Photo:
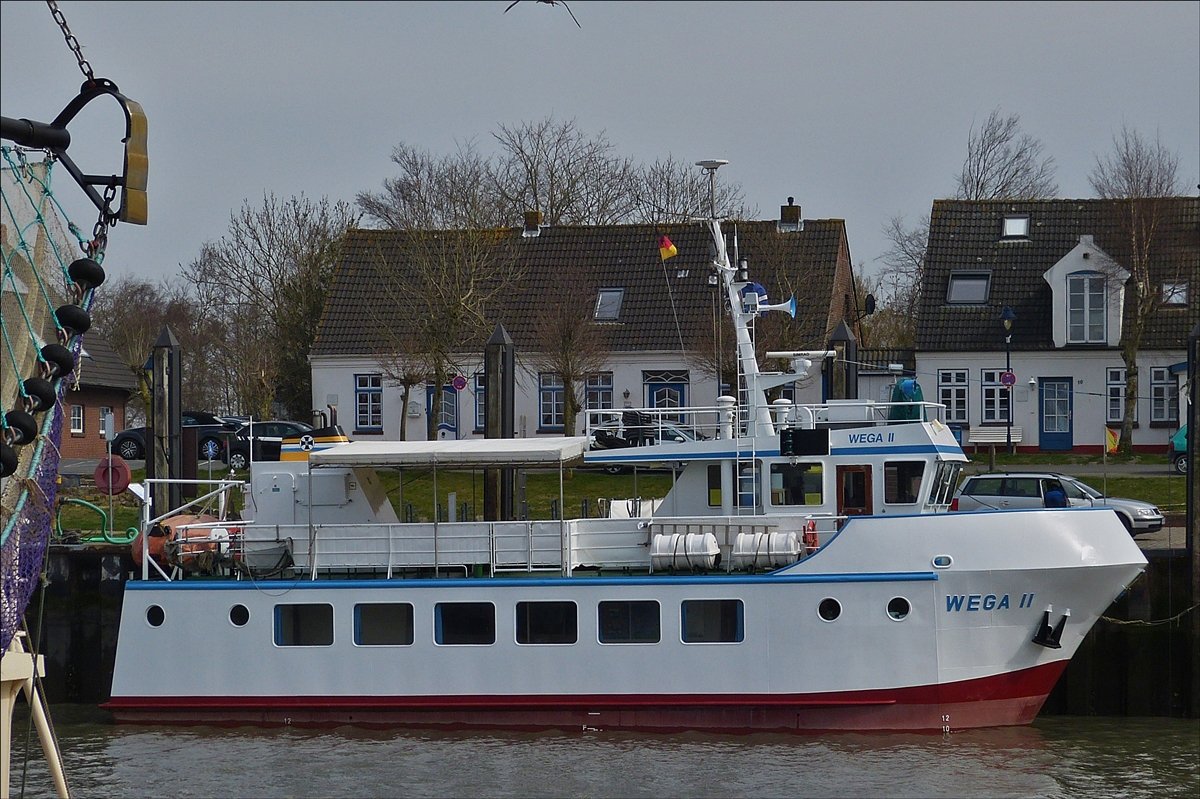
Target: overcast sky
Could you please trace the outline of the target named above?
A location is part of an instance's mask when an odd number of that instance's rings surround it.
[[[630,3],[570,1],[579,29],[565,9],[524,0],[505,15],[508,0],[474,3],[118,3],[61,1],[61,8],[98,76],[110,78],[148,113],[150,149],[149,226],[119,225],[111,235],[106,268],[152,279],[177,274],[206,241],[220,238],[245,199],[260,203],[263,192],[349,200],[395,173],[388,156],[399,141],[444,155],[471,138],[490,153],[496,126],[546,118],[575,119],[587,133],[605,131],[619,153],[646,162],[672,154],[680,160],[727,158],[722,177],[741,184],[748,203],[769,219],[793,195],[807,218],[845,218],[853,262],[875,270],[887,244],[880,229],[893,214],[915,220],[953,190],[969,131],[999,105],[1054,155],[1061,197],[1091,197],[1086,175],[1123,124],[1160,137],[1181,156],[1182,175],[1191,193],[1200,179],[1200,3],[947,3],[919,4]],[[4,116],[50,121],[76,93],[83,78],[44,2],[4,2],[0,6],[0,100]],[[118,171],[123,120],[115,104],[101,98],[72,125],[72,155],[86,173]],[[95,214],[65,179],[56,185],[74,218],[89,230]]]

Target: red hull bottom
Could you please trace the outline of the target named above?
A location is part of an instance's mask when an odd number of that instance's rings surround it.
[[[1017,672],[950,684],[897,689],[798,695],[745,695],[442,697],[115,697],[105,705],[119,723],[190,725],[330,727],[344,725],[375,727],[620,730],[664,732],[690,730],[725,732],[784,731],[945,731],[1032,723],[1068,661],[1060,661]]]

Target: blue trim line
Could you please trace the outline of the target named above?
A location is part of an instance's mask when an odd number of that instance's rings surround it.
[[[740,452],[733,450],[727,451],[696,453],[644,453],[616,454],[614,450],[604,450],[596,452],[596,457],[588,457],[593,453],[584,453],[584,463],[627,463],[642,462],[653,463],[667,461],[697,461],[730,459],[752,455],[756,458],[780,457],[779,448]],[[847,446],[831,447],[830,456],[928,454],[963,455],[962,448],[940,445],[926,444],[922,445],[879,446]],[[799,456],[810,459],[827,456]]]
[[[337,589],[457,588],[472,589],[523,587],[566,587],[686,585],[722,585],[755,584],[759,585],[938,581],[938,574],[934,572],[865,573],[794,575],[775,572],[762,575],[671,576],[540,578],[436,578],[349,580],[228,581],[130,581],[125,584],[126,591],[181,590],[250,590],[270,593],[306,588]]]
[[[961,448],[937,445],[906,445],[902,446],[878,446],[874,447],[858,446],[831,448],[830,456],[842,456],[858,454],[914,454],[923,453],[952,454],[963,454]]]

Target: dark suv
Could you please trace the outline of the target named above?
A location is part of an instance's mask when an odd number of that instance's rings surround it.
[[[238,426],[206,412],[185,411],[181,415],[183,428],[196,429],[199,459],[205,461],[223,458],[227,439],[234,434]],[[118,434],[112,442],[113,452],[126,460],[144,460],[146,456],[146,442],[149,436],[149,428],[144,426],[125,430]]]
[[[313,427],[304,423],[288,421],[262,421],[244,425],[237,430],[223,458],[232,469],[242,470],[247,467],[251,459],[251,448],[253,440],[253,460],[277,461],[280,459],[280,450],[283,439],[297,437],[312,431]],[[252,427],[253,439],[250,438]]]

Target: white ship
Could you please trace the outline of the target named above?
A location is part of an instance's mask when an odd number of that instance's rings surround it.
[[[767,401],[768,391],[796,380],[830,352],[769,353],[793,366],[780,374],[759,371],[750,321],[773,307],[730,262],[720,224],[713,218],[714,265],[730,301],[739,348],[740,394],[713,407],[592,412],[587,435],[573,438],[324,444],[307,440],[278,463],[254,463],[243,521],[223,517],[230,482],[213,487],[213,518],[185,508],[165,519],[144,518],[144,529],[168,533],[139,540],[142,579],[127,582],[109,710],[122,722],[679,730],[949,730],[1030,723],[1099,614],[1141,573],[1147,561],[1110,508],[948,513],[965,457],[935,404],[844,401],[809,406]],[[671,492],[652,508],[615,503],[605,518],[534,521],[401,522],[382,487],[378,469],[432,468],[439,470],[570,467],[580,464],[666,466],[675,476]]]

